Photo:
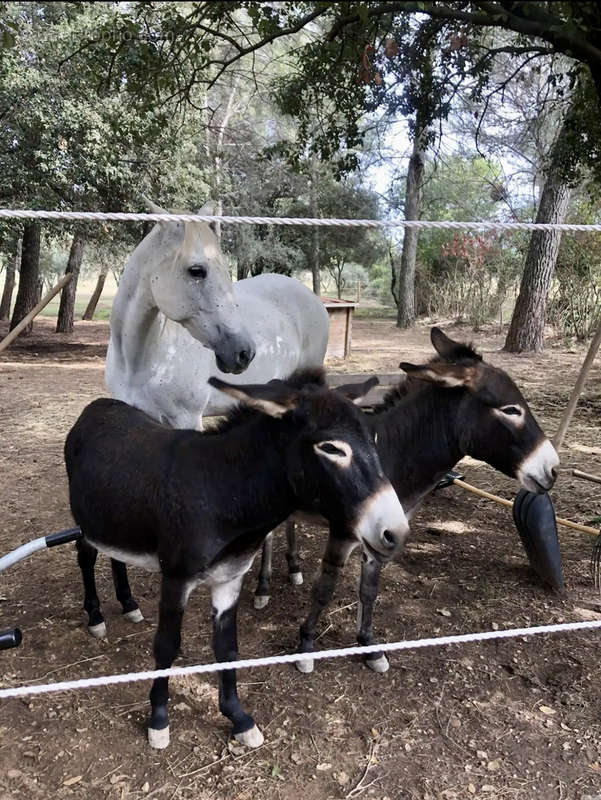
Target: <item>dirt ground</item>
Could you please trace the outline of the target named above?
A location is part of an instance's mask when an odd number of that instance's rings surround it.
[[[265,746],[251,752],[229,742],[229,725],[217,710],[216,679],[172,679],[171,744],[167,751],[151,751],[145,741],[148,683],[4,701],[0,708],[0,798],[85,798],[186,800],[347,799],[521,798],[601,800],[600,642],[598,633],[581,633],[393,654],[389,673],[376,676],[354,658],[318,663],[313,675],[303,676],[291,667],[245,671],[239,675],[242,698],[265,734]],[[561,597],[542,588],[530,570],[508,510],[452,488],[433,496],[417,516],[406,553],[385,569],[375,628],[381,641],[601,617],[601,602],[589,576],[590,537],[560,529],[567,592]],[[107,323],[79,323],[72,337],[53,334],[51,321],[40,321],[33,335],[0,355],[0,437],[1,501],[0,554],[32,538],[71,526],[62,453],[64,437],[85,404],[104,393],[103,371],[108,329]],[[0,576],[0,628],[19,624],[25,637],[21,648],[0,653],[1,687],[152,668],[151,644],[157,616],[157,577],[132,568],[132,585],[147,621],[135,626],[121,619],[111,588],[109,561],[99,558],[99,588],[109,629],[109,642],[96,641],[85,632],[81,585],[72,545],[35,555]],[[292,588],[287,585],[283,537],[276,537],[272,605],[260,612],[251,606],[257,564],[244,588],[239,614],[240,654],[247,657],[292,651],[324,539],[323,531],[305,526],[301,540],[306,584]],[[499,353],[503,338],[494,328],[478,334],[447,325],[450,335],[473,339],[491,362],[507,369],[519,383],[546,431],[554,433],[583,356],[583,348],[552,344],[541,357],[515,357]],[[570,467],[601,474],[601,365],[598,360],[561,453],[563,470],[553,494],[558,514],[589,523],[601,514],[600,487],[571,478]],[[388,319],[355,321],[352,358],[330,365],[341,372],[396,371],[400,359],[420,361],[431,355],[427,327],[401,334]],[[329,614],[324,616],[318,645],[332,648],[354,643],[358,557],[350,562]],[[181,665],[212,661],[208,596],[200,588],[192,597],[185,618]],[[469,459],[462,466],[469,481],[512,498],[516,483]]]

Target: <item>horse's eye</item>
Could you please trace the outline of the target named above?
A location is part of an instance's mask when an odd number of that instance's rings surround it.
[[[207,271],[205,267],[201,266],[193,266],[188,268],[188,272],[190,276],[195,277],[193,278],[203,279],[207,277]]]
[[[516,416],[522,416],[522,409],[516,406],[511,405],[507,406],[501,408],[500,411],[505,414],[511,416],[515,415]]]

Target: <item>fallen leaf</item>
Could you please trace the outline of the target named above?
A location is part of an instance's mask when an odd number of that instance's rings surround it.
[[[445,617],[451,617],[451,612],[446,608],[440,608],[442,609],[437,609],[437,613]]]
[[[556,710],[550,707],[545,705],[541,705],[538,710],[547,715],[553,715],[557,713]]]
[[[499,759],[495,759],[487,763],[487,769],[492,772],[492,771],[496,771],[500,768],[501,764]]]
[[[78,775],[67,779],[63,781],[63,785],[66,786],[71,786],[77,783],[82,780],[83,775]]]
[[[348,775],[346,772],[342,771],[335,775],[335,778],[339,784],[343,786],[347,784],[350,780]]]
[[[327,771],[331,769],[332,765],[329,763],[321,763],[316,765],[316,770],[321,771]]]

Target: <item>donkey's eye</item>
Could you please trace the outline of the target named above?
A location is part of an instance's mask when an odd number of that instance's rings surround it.
[[[505,414],[509,416],[522,416],[522,409],[517,406],[510,405],[501,408],[500,411]]]
[[[195,278],[199,279],[203,279],[207,277],[207,271],[205,267],[201,266],[193,266],[188,268],[189,275]]]
[[[352,448],[346,442],[337,440],[331,441],[323,441],[313,445],[315,452],[319,455],[341,466],[345,467],[350,464],[352,457]]]
[[[344,451],[330,442],[325,442],[320,445],[318,445],[318,449],[322,452],[328,454],[343,456],[346,455]]]

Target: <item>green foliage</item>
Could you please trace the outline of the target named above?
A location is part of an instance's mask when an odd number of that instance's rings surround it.
[[[431,230],[420,233],[416,269],[416,302],[418,314],[449,315],[467,321],[477,328],[499,311],[509,290],[518,276],[522,261],[522,239],[511,234],[483,233],[446,230]],[[426,172],[422,214],[424,218],[446,220],[492,220],[498,215],[501,198],[502,173],[499,165],[481,158],[467,159],[456,156],[437,166],[430,164]]]
[[[548,311],[548,319],[562,335],[584,340],[590,337],[601,324],[601,239],[597,234],[577,233],[562,237],[558,258],[556,263],[554,284]],[[572,203],[570,221],[577,221],[583,223],[598,224],[601,220],[601,209],[598,202],[579,195]]]

